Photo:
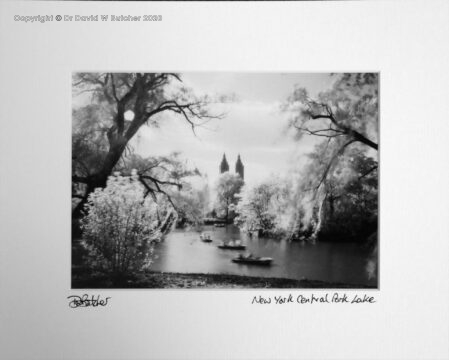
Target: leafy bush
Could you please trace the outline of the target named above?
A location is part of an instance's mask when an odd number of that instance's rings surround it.
[[[82,222],[84,245],[89,253],[89,264],[92,268],[99,269],[109,272],[116,278],[121,278],[133,272],[142,270],[151,265],[153,250],[153,243],[160,238],[160,209],[152,197],[144,198],[144,189],[138,178],[136,171],[133,171],[132,175],[128,177],[121,176],[117,173],[109,177],[107,185],[104,189],[98,188],[90,194],[86,206],[87,213]]]

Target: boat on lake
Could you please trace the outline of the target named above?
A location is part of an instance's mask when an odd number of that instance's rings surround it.
[[[237,263],[253,265],[270,266],[273,259],[269,257],[258,257],[254,256],[251,254],[246,255],[240,254],[239,256],[233,259],[232,258],[232,262]]]
[[[218,227],[225,227],[225,223],[215,223],[215,225],[213,226]]]
[[[201,233],[200,236],[200,240],[204,242],[212,242],[211,235],[208,233]]]
[[[236,250],[242,250],[246,249],[246,245],[242,244],[241,241],[237,240],[239,241],[231,241],[227,243],[224,242],[217,246],[221,249]]]

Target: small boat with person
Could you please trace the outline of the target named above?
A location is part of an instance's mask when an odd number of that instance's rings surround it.
[[[233,259],[232,258],[232,262],[236,263],[252,265],[256,265],[267,266],[271,265],[271,263],[273,259],[269,257],[257,257],[251,254],[240,254],[239,256]]]
[[[218,244],[218,248],[222,249],[235,250],[242,250],[246,249],[246,245],[242,244],[240,240],[236,240],[238,241],[234,241],[226,242],[228,243],[222,242],[219,246]]]
[[[200,240],[204,242],[212,242],[211,235],[208,233],[201,233],[200,236]]]

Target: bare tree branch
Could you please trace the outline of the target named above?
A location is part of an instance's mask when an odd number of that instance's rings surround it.
[[[165,181],[159,180],[151,176],[147,175],[140,175],[141,178],[149,180],[153,182],[159,191],[160,188],[159,185],[169,185],[178,187],[178,189],[182,189],[182,184],[170,181]]]
[[[371,173],[371,172],[375,171],[378,167],[378,165],[375,165],[366,172],[360,176],[359,175],[359,180],[365,177]]]
[[[313,130],[295,125],[293,125],[295,128],[306,133],[306,134],[311,135],[322,137],[333,138],[340,136],[346,135],[343,131],[330,128],[325,129]],[[331,132],[329,131],[336,132],[333,134],[323,134],[323,132]]]
[[[320,103],[310,102],[317,106],[325,109],[327,113],[314,113],[311,104],[307,104],[309,108],[308,113],[311,120],[325,119],[330,120],[331,124],[335,125],[337,129],[333,128],[330,125],[328,131],[333,131],[338,132],[343,135],[346,135],[352,138],[356,141],[361,142],[367,145],[376,150],[378,150],[378,144],[373,142],[363,135],[357,131],[349,127],[344,125],[337,121],[333,114],[331,109],[328,105]],[[307,133],[311,135],[320,136],[318,133],[314,133],[306,128],[300,127],[293,125],[298,129]],[[327,137],[335,137],[333,136],[324,136]]]
[[[166,196],[167,199],[173,207],[175,209],[177,208],[175,204],[173,202],[169,194],[159,186],[162,185],[167,185],[165,184],[177,186],[179,190],[182,186],[179,184],[167,181],[161,181],[150,176],[144,175],[139,175],[139,178],[141,182],[145,187],[147,191],[146,195],[145,193],[145,197],[150,193],[154,194],[157,192],[162,194]],[[145,179],[152,181],[156,188],[156,190],[152,188],[146,183]]]
[[[117,96],[115,83],[113,73],[108,73],[108,75],[106,75],[110,77],[111,86],[112,90],[112,94],[117,103],[120,101]]]

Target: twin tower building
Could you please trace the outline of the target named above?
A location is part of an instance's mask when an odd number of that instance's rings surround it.
[[[235,173],[239,174],[243,181],[244,177],[244,166],[242,162],[239,153],[235,166]],[[220,173],[224,173],[229,171],[229,165],[227,161],[226,156],[224,153],[223,156],[219,169]]]

